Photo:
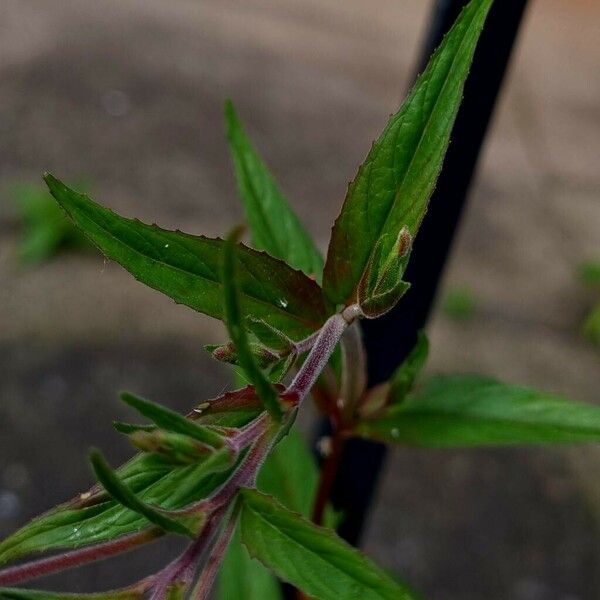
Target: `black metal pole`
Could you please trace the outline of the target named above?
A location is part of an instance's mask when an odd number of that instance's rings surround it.
[[[492,8],[478,46],[469,78],[465,87],[465,97],[454,128],[451,144],[427,215],[417,237],[406,278],[413,285],[397,308],[381,319],[362,323],[367,352],[369,385],[374,385],[388,379],[397,365],[402,362],[416,341],[416,334],[426,323],[475,169],[526,6],[527,0],[497,0]],[[339,534],[355,546],[359,542],[367,513],[377,484],[385,456],[385,447],[371,442],[353,440],[347,444],[333,489],[331,499],[336,509],[343,511],[344,519]],[[440,43],[444,33],[450,28],[466,0],[438,0],[435,4],[430,27],[423,49],[419,70],[423,69],[431,53]]]

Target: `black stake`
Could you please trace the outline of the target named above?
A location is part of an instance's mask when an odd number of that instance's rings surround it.
[[[426,323],[468,191],[524,12],[527,0],[497,0],[491,10],[479,43],[470,75],[465,87],[465,97],[454,128],[451,144],[428,213],[418,234],[406,277],[412,286],[397,308],[382,318],[362,323],[369,364],[369,384],[373,385],[388,379],[394,369],[405,357],[415,343],[417,333]],[[385,447],[379,444],[353,439],[346,447],[332,494],[332,501],[336,509],[341,510],[345,518],[339,530],[340,535],[355,546],[359,542],[367,514],[385,457]],[[419,70],[424,68],[432,51],[437,47],[465,4],[467,0],[437,0],[427,38],[425,42]]]

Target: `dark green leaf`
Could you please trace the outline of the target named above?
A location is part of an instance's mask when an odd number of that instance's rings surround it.
[[[241,490],[242,506],[240,521],[242,541],[252,556],[258,559],[283,579],[293,584],[307,594],[323,600],[407,600],[412,597],[407,590],[358,551],[340,538],[332,531],[315,525],[301,516],[286,509],[272,498],[254,490]]]
[[[419,331],[416,344],[406,359],[394,373],[391,378],[389,396],[393,402],[402,402],[406,396],[411,390],[415,380],[423,368],[428,358],[429,344],[427,337],[423,331]]]
[[[279,190],[274,180],[248,138],[236,113],[232,103],[228,101],[225,107],[227,133],[234,162],[239,191],[242,198],[251,232],[254,247],[284,261],[293,267],[315,277],[320,282],[323,268],[323,258],[312,240]]]
[[[224,442],[224,438],[217,432],[207,427],[197,424],[180,414],[156,403],[138,397],[128,392],[123,392],[121,396],[122,401],[135,409],[141,414],[151,420],[158,426],[166,430],[183,434],[214,447],[219,448],[223,446]]]
[[[86,196],[71,190],[48,173],[45,178],[52,194],[77,226],[81,228],[108,258],[119,263],[145,284],[166,294],[177,302],[219,319],[223,319],[221,268],[224,244],[223,240],[194,236],[177,231],[169,231],[134,220],[126,219],[95,203]],[[299,271],[295,271],[284,263],[263,253],[241,246],[238,253],[240,264],[240,285],[244,315],[264,320],[294,339],[302,339],[320,327],[329,314],[318,284]]]
[[[382,256],[387,257],[402,227],[406,226],[414,239],[426,211],[428,202],[442,164],[476,45],[492,0],[472,0],[464,9],[436,52],[399,111],[393,115],[385,129],[370,151],[354,181],[350,184],[344,206],[334,226],[324,273],[324,292],[333,304],[354,302],[357,287],[378,241],[386,235]]]
[[[240,293],[238,279],[238,260],[237,255],[236,232],[232,232],[227,242],[224,253],[223,266],[223,279],[224,299],[227,329],[236,350],[237,361],[250,381],[254,386],[257,394],[267,410],[274,419],[281,420],[282,410],[278,393],[268,378],[260,368],[252,352],[245,327],[240,300]]]
[[[148,527],[148,520],[136,512],[124,507],[106,494],[102,489],[95,489],[38,517],[0,543],[0,564],[34,553],[59,549],[76,548],[113,539],[119,536],[137,532]],[[176,510],[205,498],[228,479],[232,470],[207,474],[204,465],[175,466],[154,455],[139,455],[118,470],[121,481],[144,502],[168,510]]]
[[[362,422],[358,427],[358,433],[364,436],[389,442],[428,447],[456,447],[589,442],[600,442],[600,407],[572,402],[561,397],[519,386],[501,383],[492,379],[477,376],[460,375],[434,378],[421,390],[402,403],[391,406],[384,414],[372,420]]]
[[[264,321],[260,319],[255,319],[250,317],[247,320],[248,329],[257,337],[260,342],[276,350],[283,351],[292,351],[293,347],[292,341],[282,332],[274,328]]]

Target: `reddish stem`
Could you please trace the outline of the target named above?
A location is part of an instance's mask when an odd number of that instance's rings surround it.
[[[161,530],[154,528],[106,542],[82,548],[8,568],[0,572],[0,586],[6,586],[16,584],[26,580],[36,578],[59,571],[68,569],[122,553],[149,542],[163,535]]]
[[[331,439],[331,450],[324,462],[321,468],[319,482],[312,514],[312,521],[318,525],[322,524],[325,511],[335,479],[342,455],[345,439],[336,431]]]
[[[204,600],[208,597],[217,573],[227,549],[233,536],[237,522],[237,517],[239,513],[239,503],[237,502],[224,527],[211,551],[207,561],[197,582],[190,596],[190,600]]]
[[[192,581],[197,564],[205,550],[209,547],[218,528],[226,509],[227,508],[223,507],[212,514],[202,531],[201,536],[188,547],[183,553],[156,576],[153,588],[153,593],[149,600],[166,600],[169,596],[170,588],[179,583],[183,583],[187,587]]]
[[[342,315],[338,313],[329,318],[322,327],[310,352],[289,387],[286,391],[297,393],[300,401],[305,398],[321,373],[326,366],[337,344],[349,323]]]

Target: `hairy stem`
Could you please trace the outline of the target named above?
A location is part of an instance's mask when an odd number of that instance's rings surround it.
[[[0,572],[0,586],[12,585],[25,581],[99,560],[125,552],[154,540],[164,534],[159,528],[153,528],[141,532],[125,536],[106,542],[70,551],[54,556],[37,560],[5,569]]]
[[[223,529],[220,533],[211,551],[210,555],[190,596],[190,600],[204,600],[208,597],[217,573],[235,530],[237,519],[239,512],[239,502],[236,503]]]
[[[319,332],[314,344],[305,361],[287,390],[298,395],[300,401],[305,398],[321,373],[325,368],[336,346],[347,327],[351,324],[358,315],[358,307],[351,306],[345,309],[343,313],[338,313],[330,317],[325,323]]]
[[[212,514],[202,531],[201,536],[189,546],[186,551],[159,573],[156,577],[153,587],[153,593],[149,600],[168,600],[170,588],[181,583],[187,586],[191,583],[198,563],[205,551],[210,545],[226,510],[225,506]]]

